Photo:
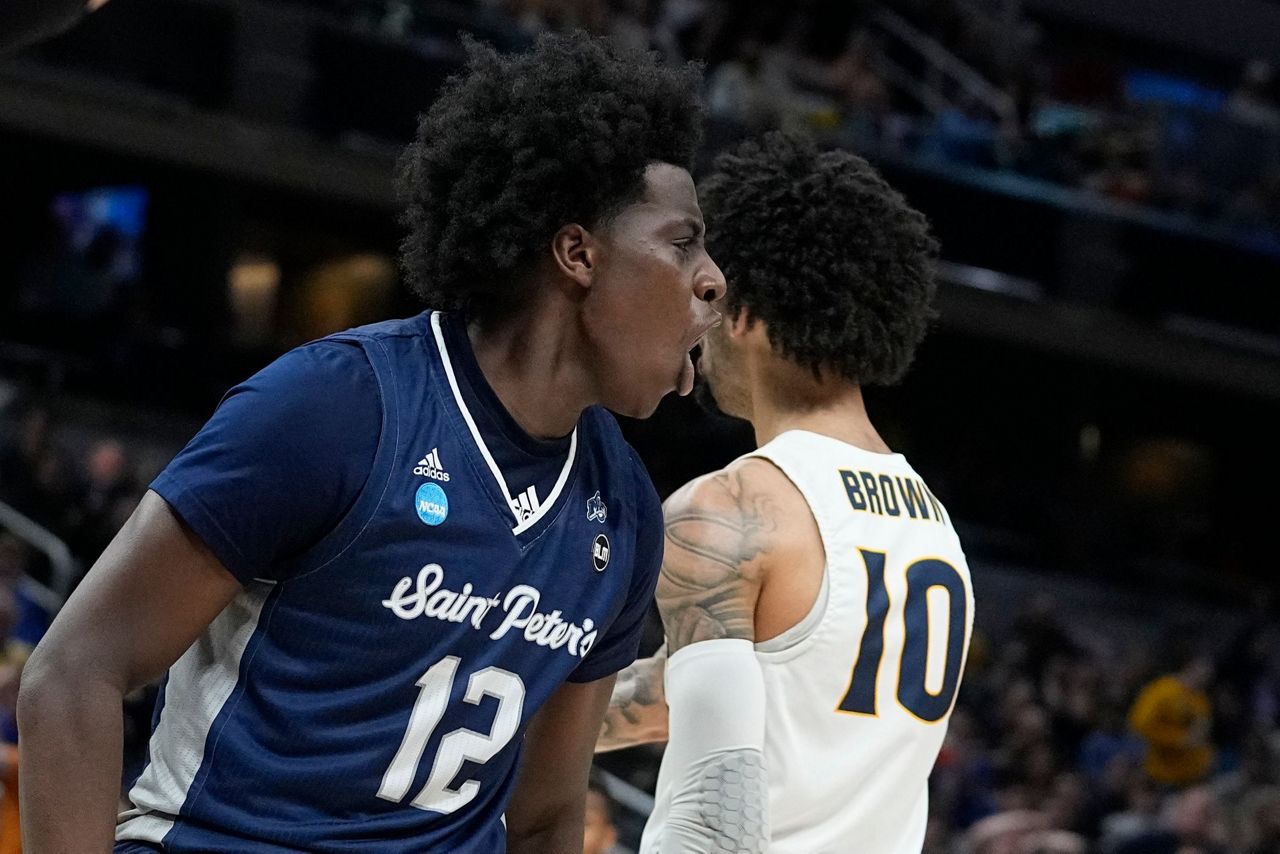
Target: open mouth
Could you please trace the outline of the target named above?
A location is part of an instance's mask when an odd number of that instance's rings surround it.
[[[701,355],[703,340],[709,328],[703,330],[692,343],[688,351],[677,382],[677,391],[680,396],[686,396],[692,391],[696,376],[696,366]]]

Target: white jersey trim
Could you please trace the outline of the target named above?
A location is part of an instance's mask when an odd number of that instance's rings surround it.
[[[205,749],[214,723],[239,682],[240,663],[259,622],[271,585],[253,581],[215,618],[208,628],[170,669],[160,717],[149,743],[150,762],[128,794],[133,808],[118,816],[116,840],[140,840],[160,844],[171,829],[191,793],[192,785],[205,760]]]
[[[460,391],[441,326],[440,312],[433,312],[431,316],[432,329],[452,393],[472,436],[474,442],[492,473],[505,501],[505,505],[512,513],[516,523],[512,529],[513,534],[518,535],[529,529],[544,517],[554,506],[568,478],[576,457],[578,431],[576,425],[570,437],[570,445],[565,463],[554,487],[540,507],[526,519],[521,520],[512,506],[513,498],[510,490],[500,469],[484,441]]]
[[[826,613],[830,596],[830,578],[829,564],[824,567],[820,589],[810,610],[799,622],[775,637],[755,644],[755,651],[770,661],[785,660],[785,653],[797,648],[819,628]]]
[[[783,661],[790,657],[787,652],[798,652],[802,644],[811,637],[822,625],[830,596],[830,559],[826,552],[828,540],[828,521],[821,517],[815,497],[810,495],[800,484],[786,464],[770,455],[770,443],[739,459],[759,459],[769,463],[785,476],[803,500],[818,531],[824,562],[820,588],[808,613],[798,622],[775,637],[755,644],[755,651],[770,661]]]

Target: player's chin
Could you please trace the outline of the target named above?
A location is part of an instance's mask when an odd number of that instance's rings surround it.
[[[665,389],[656,393],[637,394],[624,403],[617,406],[608,407],[614,412],[623,416],[635,419],[646,419],[653,415],[661,402],[669,393],[675,390],[674,385],[671,385]]]
[[[636,419],[645,419],[652,415],[666,396],[677,390],[680,375],[668,376],[654,372],[645,373],[636,371],[629,386],[623,394],[616,395],[614,401],[607,404],[607,408],[619,415]]]

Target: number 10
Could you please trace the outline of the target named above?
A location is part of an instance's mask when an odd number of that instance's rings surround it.
[[[907,595],[901,611],[905,626],[905,641],[898,674],[897,701],[909,712],[923,721],[931,723],[942,719],[951,709],[959,685],[964,652],[968,613],[968,600],[964,580],[955,567],[936,557],[913,562],[906,570]],[[880,666],[883,655],[885,623],[891,605],[885,581],[886,553],[859,549],[868,576],[867,599],[867,621],[847,692],[837,708],[840,712],[878,716],[876,696]],[[940,690],[936,693],[929,691],[925,683],[930,638],[928,590],[940,586],[948,592],[949,606],[945,670]]]

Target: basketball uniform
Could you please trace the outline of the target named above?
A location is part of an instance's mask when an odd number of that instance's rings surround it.
[[[788,431],[749,456],[769,460],[791,480],[810,507],[825,549],[826,565],[820,593],[810,613],[788,632],[754,646],[766,687],[765,761],[768,783],[772,854],[920,854],[928,816],[927,780],[940,749],[959,685],[972,628],[974,608],[971,580],[965,557],[947,512],[902,455],[870,453],[829,437],[805,431]],[[668,767],[659,776],[655,810],[645,830],[641,851],[656,854],[673,790]]]
[[[609,675],[632,661],[661,560],[661,510],[655,491],[611,416],[597,407],[585,411],[539,489],[512,490],[496,444],[492,394],[477,367],[460,318],[432,313],[346,332],[307,347],[341,363],[308,399],[312,419],[343,414],[351,400],[323,397],[363,370],[382,418],[365,442],[373,462],[333,524],[299,554],[285,554],[269,565],[242,558],[267,516],[276,537],[288,537],[294,525],[266,502],[288,500],[301,511],[334,503],[310,477],[311,466],[343,467],[354,452],[298,453],[291,445],[308,445],[305,424],[271,448],[266,461],[241,438],[255,414],[307,378],[274,376],[301,357],[288,355],[260,375],[256,404],[244,408],[235,394],[152,486],[241,580],[245,588],[171,668],[161,692],[147,767],[128,795],[133,805],[117,822],[117,851],[228,852],[505,852],[504,815],[519,765],[522,736],[534,712],[566,681],[589,682]],[[240,494],[225,495],[227,482],[245,481]],[[483,385],[487,404],[463,392]],[[254,428],[265,446],[271,432]]]

